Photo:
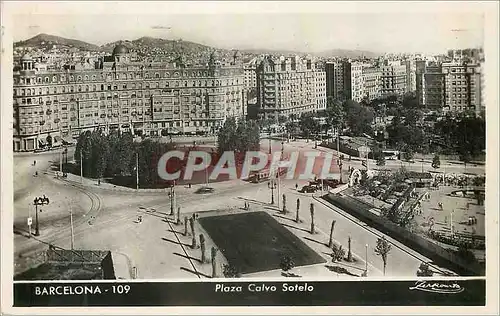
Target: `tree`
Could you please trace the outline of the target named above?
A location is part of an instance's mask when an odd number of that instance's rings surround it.
[[[211,250],[211,255],[212,273],[212,278],[215,278],[217,276],[216,265],[216,255],[218,251],[215,247],[212,247]]]
[[[189,220],[191,229],[192,237],[192,248],[195,249],[197,248],[196,236],[195,231],[195,225],[194,227],[195,220],[195,216],[193,213],[193,215]]]
[[[484,205],[484,201],[485,197],[481,192],[480,190],[474,190],[474,195],[477,202],[477,205]]]
[[[315,234],[314,216],[314,205],[312,202],[310,205],[311,224],[310,233],[313,234]]]
[[[180,212],[181,208],[180,205],[177,209],[176,224],[176,225],[180,225]]]
[[[301,199],[297,198],[296,205],[296,215],[295,222],[298,223],[300,222],[299,214],[300,204],[300,200]]]
[[[332,248],[333,244],[333,234],[336,222],[337,221],[333,220],[332,221],[331,227],[329,240],[328,247],[331,248]]]
[[[429,264],[427,263],[421,263],[418,270],[417,271],[417,276],[422,277],[429,277],[433,276],[434,273],[433,272],[430,268]]]
[[[414,153],[412,149],[411,148],[407,148],[405,152],[404,151],[403,156],[404,160],[409,161],[411,161],[414,155]]]
[[[386,163],[385,159],[383,155],[379,155],[377,159],[377,166],[384,166]]]
[[[371,124],[374,118],[374,114],[373,110],[367,107],[363,107],[358,103],[351,100],[347,100],[344,104],[344,108],[346,115],[345,120],[351,132],[355,136],[360,136],[365,133],[370,135],[372,131]]]
[[[456,250],[457,255],[464,259],[467,263],[472,263],[477,262],[477,260],[474,254],[470,249],[470,246],[466,243],[460,243],[458,247],[458,250]]]
[[[351,238],[349,235],[348,240],[348,248],[347,261],[351,262],[352,261],[353,261],[351,249]]]
[[[279,115],[278,118],[278,124],[282,125],[282,124],[286,123],[288,119],[287,117],[283,115]]]
[[[342,246],[338,246],[334,244],[332,246],[332,262],[342,261],[344,259],[345,255],[345,251]]]
[[[333,97],[328,97],[327,100],[327,106],[325,112],[327,120],[327,126],[330,127],[335,127],[340,133],[340,129],[344,121],[345,116],[346,114],[344,108],[341,103],[333,99]]]
[[[49,148],[52,147],[52,142],[53,140],[51,135],[49,134],[46,138],[47,145]]]
[[[239,278],[241,277],[241,273],[238,268],[230,264],[224,264],[223,267],[223,273],[224,277],[229,278]]]
[[[286,201],[286,197],[284,193],[282,196],[283,202],[283,206],[282,211],[285,215],[287,212]]]
[[[440,168],[440,158],[438,154],[436,154],[433,159],[432,163],[432,167],[435,169],[436,169]]]
[[[218,153],[221,154],[226,151],[235,151],[235,153],[245,153],[249,151],[259,150],[260,146],[260,129],[256,122],[252,121],[239,120],[238,123],[232,116],[225,121],[218,133]]]
[[[391,246],[389,242],[386,239],[384,235],[382,238],[378,238],[376,247],[375,248],[375,253],[381,257],[383,261],[383,274],[385,275],[386,268],[388,255],[391,250]]]
[[[290,256],[286,255],[285,255],[280,258],[280,267],[286,274],[287,272],[294,268],[295,264],[293,260]]]
[[[299,124],[301,129],[305,136],[309,139],[310,135],[312,135],[316,134],[319,130],[319,124],[314,118],[314,117],[309,114],[303,114],[300,119],[300,120]]]
[[[203,234],[200,234],[199,236],[200,240],[201,256],[201,262],[204,263],[206,262],[206,255],[205,250],[206,252],[205,238]]]

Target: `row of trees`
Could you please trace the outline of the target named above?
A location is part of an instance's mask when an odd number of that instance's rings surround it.
[[[473,157],[482,154],[486,146],[486,123],[484,118],[470,115],[461,115],[459,116],[448,116],[444,119],[436,123],[434,130],[438,138],[437,142],[443,150],[443,153],[458,153],[460,156],[462,161],[469,161]]]
[[[135,174],[136,162],[136,157],[139,171],[139,184],[142,186],[149,186],[157,183],[161,180],[158,175],[157,164],[160,157],[166,152],[175,148],[175,144],[171,143],[161,143],[150,139],[146,139],[138,143],[134,142],[131,133],[121,133],[115,130],[106,135],[100,128],[93,131],[87,131],[81,134],[78,139],[74,156],[77,163],[82,163],[83,168],[83,176],[92,178],[96,178],[124,176]]]
[[[238,122],[233,118],[228,118],[218,133],[218,153],[221,154],[226,151],[234,151],[236,155],[240,154],[244,155],[248,151],[258,151],[260,148],[260,128],[256,121],[239,120]]]

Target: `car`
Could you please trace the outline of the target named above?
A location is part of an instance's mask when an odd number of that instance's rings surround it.
[[[316,192],[317,188],[313,186],[305,185],[307,186],[302,187],[301,191],[300,189],[299,192],[302,193],[312,193]]]
[[[214,188],[208,187],[202,187],[198,189],[195,193],[200,194],[207,194],[212,193],[214,192]]]

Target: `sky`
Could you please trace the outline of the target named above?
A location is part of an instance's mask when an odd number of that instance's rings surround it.
[[[455,6],[451,9],[436,6],[432,7],[432,3],[423,4],[414,11],[411,5],[380,5],[375,2],[344,6],[323,2],[301,8],[292,3],[282,2],[266,5],[255,3],[251,6],[227,9],[229,5],[215,7],[205,6],[192,2],[175,6],[159,2],[134,7],[133,1],[126,5],[122,2],[114,7],[109,5],[77,7],[66,3],[53,3],[49,6],[42,6],[38,3],[11,11],[13,41],[23,40],[42,33],[76,39],[99,45],[119,40],[133,40],[143,36],[148,36],[169,39],[181,39],[222,48],[288,50],[307,52],[318,52],[334,49],[355,49],[389,53],[404,52],[442,53],[449,49],[458,48],[479,47],[483,45],[484,31],[483,9],[472,10]]]

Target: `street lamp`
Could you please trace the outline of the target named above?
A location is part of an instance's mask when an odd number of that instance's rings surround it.
[[[269,183],[268,181],[268,188],[270,188],[271,192],[271,204],[274,204],[274,191],[277,187],[277,184],[276,183],[272,178]]]
[[[38,206],[44,205],[48,205],[49,203],[49,198],[44,195],[42,196],[44,197],[37,197],[34,199],[35,211],[36,228],[35,229],[35,236],[39,236],[40,235],[39,230],[38,210]]]
[[[340,156],[339,160],[338,158],[337,161],[337,165],[339,166],[340,176],[340,183],[342,183],[342,168],[343,162],[342,164],[343,156]]]
[[[272,153],[272,141],[271,137],[272,133],[271,135],[271,131],[269,128],[269,155],[273,154]]]

